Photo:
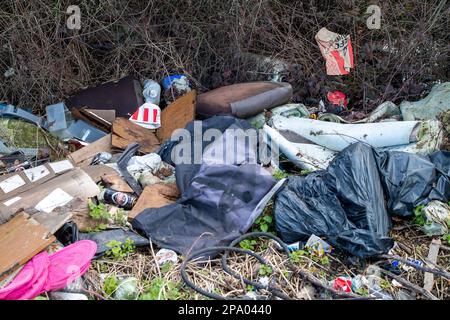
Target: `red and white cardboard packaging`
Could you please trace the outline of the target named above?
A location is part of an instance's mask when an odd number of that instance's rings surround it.
[[[354,67],[353,49],[349,35],[342,35],[332,32],[325,28],[321,28],[315,37],[321,52],[326,61],[326,70],[328,75],[345,75],[350,73],[350,69]]]
[[[131,121],[145,128],[150,129],[158,129],[161,125],[160,120],[161,112],[160,107],[156,105],[151,103],[145,103],[138,108],[135,112],[129,119]]]

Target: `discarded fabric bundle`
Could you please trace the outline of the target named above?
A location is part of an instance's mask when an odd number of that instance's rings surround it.
[[[280,187],[280,183],[274,187],[276,182],[269,173],[258,164],[248,162],[229,164],[219,164],[220,160],[213,164],[209,158],[208,163],[198,164],[184,164],[176,166],[177,183],[182,195],[181,199],[176,203],[160,208],[146,209],[133,220],[132,224],[135,229],[144,233],[157,245],[184,254],[191,250],[196,250],[212,246],[227,245],[233,240],[246,232],[261,212],[273,193]],[[250,128],[246,121],[234,119],[230,117],[214,117],[203,122],[203,130],[218,122],[231,124],[227,128],[232,127],[242,129]],[[215,141],[221,148],[223,141],[229,135],[223,134],[220,139]],[[192,132],[194,125],[190,124],[186,129]],[[194,140],[182,142],[190,145]],[[255,150],[248,150],[251,155]],[[204,145],[210,146],[211,142]]]
[[[388,236],[390,221],[388,214],[403,216],[411,216],[415,207],[433,200],[448,201],[450,190],[450,152],[437,152],[429,157],[425,157],[404,152],[376,150],[363,143],[355,143],[341,151],[325,170],[317,171],[305,177],[290,177],[286,188],[280,192],[276,199],[274,212],[277,231],[281,238],[288,243],[306,239],[312,234],[326,237],[334,247],[342,249],[354,255],[364,258],[387,252],[394,243]]]

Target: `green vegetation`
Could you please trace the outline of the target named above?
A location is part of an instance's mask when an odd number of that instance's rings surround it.
[[[135,248],[134,242],[129,238],[122,244],[120,241],[114,240],[113,240],[107,243],[107,246],[112,249],[106,251],[106,256],[110,257],[117,261],[124,259],[125,257],[134,252]]]

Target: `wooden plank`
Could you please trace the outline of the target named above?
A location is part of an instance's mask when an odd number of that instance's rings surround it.
[[[157,129],[156,133],[161,143],[169,139],[175,130],[180,128],[184,128],[187,124],[195,119],[196,105],[196,91],[192,90],[183,96],[179,98],[172,103],[161,112],[161,127]]]
[[[175,203],[180,196],[179,191],[175,183],[169,183],[167,184],[161,183],[150,185],[151,186],[146,186],[134,207],[133,208],[128,215],[128,219],[131,220],[133,219],[145,209],[150,208],[159,208],[169,204]]]
[[[68,155],[68,158],[76,165],[82,167],[90,165],[91,162],[94,156],[100,152],[111,152],[112,145],[111,144],[111,133],[94,142]]]
[[[83,170],[85,172],[90,176],[93,181],[97,183],[101,181],[102,180],[104,176],[110,176],[108,175],[118,174],[116,170],[108,166],[102,164],[100,165],[96,165],[84,167]]]
[[[430,245],[427,259],[436,265],[438,256],[441,243],[442,242],[438,239],[433,239]],[[426,272],[424,275],[424,284],[423,288],[426,290],[430,292],[433,288],[434,282],[434,276],[432,273]]]
[[[120,149],[124,149],[131,143],[137,142],[141,145],[140,151],[144,153],[150,153],[155,151],[159,147],[160,143],[156,135],[153,131],[144,128],[124,118],[117,118],[113,123],[113,131],[112,146]]]
[[[0,226],[0,277],[17,267],[26,263],[34,256],[55,241],[55,237],[50,234],[49,230],[41,225],[27,214],[22,212],[10,221]]]
[[[32,218],[36,220],[40,224],[47,229],[48,229],[51,234],[55,234],[62,226],[72,218],[72,212],[59,212],[58,208],[53,211],[49,213],[43,212],[38,212],[32,215]]]

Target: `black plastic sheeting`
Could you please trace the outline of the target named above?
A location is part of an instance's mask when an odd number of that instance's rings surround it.
[[[380,152],[363,143],[355,143],[340,152],[326,170],[318,171],[304,177],[290,176],[286,187],[277,195],[274,211],[277,234],[287,243],[307,240],[311,234],[326,238],[333,246],[359,257],[365,258],[388,252],[393,247],[393,241],[388,235],[391,225],[389,214],[406,217],[412,216],[414,207],[432,200],[448,201],[450,189],[450,157],[448,152],[437,152],[429,157],[425,157],[403,152]]]
[[[144,210],[131,222],[134,229],[146,235],[160,247],[171,249],[182,254],[208,247],[227,245],[236,238],[248,231],[254,221],[261,212],[260,201],[271,191],[276,182],[270,174],[258,164],[254,163],[235,164],[176,164],[176,176],[177,184],[182,195],[176,203],[160,208],[152,208]],[[250,124],[244,120],[239,120],[229,116],[216,116],[202,122],[201,134],[210,128],[218,129],[222,132],[231,127],[245,130],[251,128]],[[194,136],[194,123],[189,123],[186,128],[195,139],[178,143],[191,143],[194,152],[194,143],[201,143],[204,150],[212,141],[203,141],[201,135]],[[162,146],[160,153],[164,161],[172,163],[171,152],[175,144],[171,142]]]

